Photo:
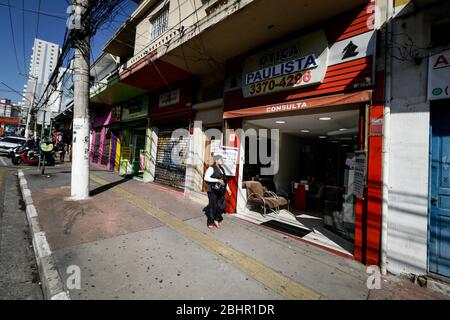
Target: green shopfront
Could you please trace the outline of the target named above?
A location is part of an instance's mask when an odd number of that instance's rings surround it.
[[[124,175],[130,174],[142,176],[145,168],[146,133],[148,128],[149,95],[144,95],[133,99],[123,104],[121,121],[122,137],[120,167],[119,174]]]

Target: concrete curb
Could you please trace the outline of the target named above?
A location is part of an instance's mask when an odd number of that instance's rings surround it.
[[[59,273],[49,245],[47,241],[45,233],[40,230],[38,220],[38,214],[33,202],[30,190],[22,170],[18,170],[18,175],[20,187],[23,199],[26,205],[26,215],[31,231],[33,248],[38,267],[43,292],[45,300],[70,300],[69,292],[65,288],[63,280]]]

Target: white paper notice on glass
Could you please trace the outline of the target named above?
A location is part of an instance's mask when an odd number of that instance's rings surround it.
[[[354,176],[354,192],[355,196],[362,198],[364,196],[364,192],[366,173],[366,152],[364,151],[359,151],[355,153],[354,171],[355,169]]]
[[[211,141],[210,150],[211,154],[217,154],[222,152],[221,145],[221,140],[217,139]]]
[[[239,150],[238,148],[228,147],[222,147],[221,149],[221,153],[223,157],[223,161],[225,172],[227,176],[235,176],[238,163],[238,158]]]

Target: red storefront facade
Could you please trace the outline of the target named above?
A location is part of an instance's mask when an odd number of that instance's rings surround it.
[[[362,195],[355,196],[354,207],[355,219],[354,223],[353,254],[355,259],[369,265],[378,265],[380,253],[382,194],[382,136],[383,114],[383,72],[376,72],[376,30],[373,30],[373,14],[370,5],[356,9],[273,44],[227,61],[227,80],[224,97],[225,145],[240,148],[242,143],[234,133],[236,129],[242,129],[247,121],[260,124],[269,119],[299,119],[304,115],[314,116],[316,112],[352,109],[357,114],[358,132],[354,136],[357,141],[358,149],[365,151],[365,177]],[[241,193],[243,164],[237,170],[236,176],[229,181],[233,194],[228,200],[227,211],[231,213],[239,212],[237,195]],[[298,61],[297,74],[292,73],[294,62]],[[312,45],[305,43],[309,38],[316,44]],[[325,37],[326,44],[316,38]],[[305,66],[300,65],[302,61],[306,62]],[[300,41],[291,40],[299,37]]]

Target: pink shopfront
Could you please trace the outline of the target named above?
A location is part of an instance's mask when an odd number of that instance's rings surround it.
[[[119,167],[120,153],[120,143],[121,139],[120,128],[121,106],[96,106],[92,111],[91,117],[92,121],[91,138],[91,145],[90,158],[91,162],[99,165],[113,171],[118,171]]]

